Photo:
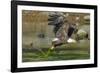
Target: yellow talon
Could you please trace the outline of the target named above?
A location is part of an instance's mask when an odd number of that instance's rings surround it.
[[[54,48],[54,46],[53,46],[49,49],[53,50]]]

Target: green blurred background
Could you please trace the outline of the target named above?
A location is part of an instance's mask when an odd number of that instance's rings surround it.
[[[90,57],[90,40],[84,39],[83,39],[76,43],[72,44],[65,44],[61,46],[56,47],[53,51],[52,50],[48,57],[44,57],[42,53],[40,52],[46,53],[51,46],[51,42],[54,37],[53,26],[48,25],[48,23],[49,13],[53,13],[52,12],[40,11],[24,10],[22,10],[22,61],[24,62],[45,61],[49,61],[66,60],[89,59]],[[72,23],[76,23],[79,24],[79,29],[83,29],[84,30],[90,34],[90,14],[86,13],[78,13],[66,12],[66,13],[64,12],[66,19],[67,20]]]

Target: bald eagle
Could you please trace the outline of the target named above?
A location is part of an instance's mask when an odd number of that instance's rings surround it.
[[[59,12],[54,12],[54,13],[49,15],[49,17],[48,21],[49,21],[48,25],[53,25],[54,27],[53,32],[54,30],[55,37],[52,41],[52,48],[50,49],[52,49],[57,46],[59,46],[66,43],[76,43],[77,41],[76,37],[73,38],[72,35],[77,35],[77,37],[81,37],[78,35],[80,35],[80,31],[78,29],[78,25],[76,23],[72,24],[74,23],[69,23],[65,18],[64,14],[62,13],[59,14]],[[88,35],[86,32],[86,37],[88,37]]]

